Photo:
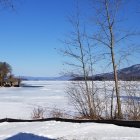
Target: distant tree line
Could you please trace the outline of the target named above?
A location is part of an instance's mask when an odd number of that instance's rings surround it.
[[[15,77],[12,73],[12,69],[11,65],[6,62],[0,62],[0,86],[3,87],[19,86],[20,86],[20,79]]]

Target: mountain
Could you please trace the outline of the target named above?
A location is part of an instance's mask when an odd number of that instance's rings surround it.
[[[118,79],[121,80],[135,80],[137,81],[138,80],[139,82],[140,78],[140,64],[135,64],[137,65],[133,65],[129,67],[121,69],[117,71],[118,75]],[[92,78],[91,76],[87,77],[87,80],[93,80],[97,81],[96,80],[100,81],[105,80],[113,80],[114,74],[113,76],[113,72],[109,72],[111,73],[105,73],[94,75]],[[84,79],[81,75],[80,77],[76,77],[71,80],[84,80]]]
[[[71,79],[73,78],[71,76],[67,76],[53,77],[40,77],[26,76],[20,76],[20,79],[24,80],[33,81],[67,81]]]
[[[133,65],[129,67],[119,70],[118,73],[119,79],[120,79],[124,80],[122,79],[129,80],[140,80],[140,64],[135,64],[137,65]]]
[[[118,70],[118,79],[121,80],[140,80],[140,64],[135,64],[137,65],[133,65],[129,67]],[[80,80],[84,80],[84,77],[80,76],[74,76],[74,79],[72,76],[66,75],[62,75],[64,76],[54,77],[37,77],[27,76],[23,76],[19,77],[23,80],[27,80],[40,81],[46,80],[47,81],[64,81],[75,80],[73,81]],[[87,77],[87,80],[93,80],[97,81],[96,80],[100,81],[105,80],[113,80],[114,74],[113,76],[113,72],[109,72],[111,73],[103,73],[95,75],[92,78],[91,76]]]
[[[120,70],[119,73],[120,74],[130,75],[135,76],[140,76],[140,64],[136,64],[136,65],[131,66]]]

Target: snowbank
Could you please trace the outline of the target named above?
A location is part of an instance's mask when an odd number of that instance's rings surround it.
[[[78,140],[140,140],[140,129],[136,128],[122,127],[110,124],[106,124],[88,123],[75,123],[61,122],[51,121],[49,122],[42,122],[22,123],[9,123],[5,122],[0,124],[0,140],[5,140],[3,139],[10,140],[17,140],[21,139],[32,140],[49,140],[53,139],[66,140],[66,139],[71,140],[75,139]]]

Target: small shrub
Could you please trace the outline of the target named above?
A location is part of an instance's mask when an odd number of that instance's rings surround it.
[[[64,111],[57,108],[53,108],[50,112],[50,117],[59,118],[69,118],[69,115],[64,112]]]
[[[44,118],[44,114],[46,110],[42,107],[36,107],[38,108],[34,108],[32,112],[31,117],[33,119],[43,119]]]

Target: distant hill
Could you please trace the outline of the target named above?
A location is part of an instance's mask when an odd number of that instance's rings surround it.
[[[140,64],[135,64],[137,65],[133,65],[129,67],[122,69],[118,71],[119,79],[120,79],[124,80],[122,79],[129,80],[140,80]]]
[[[118,72],[121,74],[127,74],[135,76],[140,76],[140,64],[135,64],[137,65],[133,65],[129,67],[122,69]]]
[[[140,80],[140,64],[135,64],[137,65],[133,65],[129,67],[118,70],[118,79],[121,80],[128,80],[126,81],[131,80]],[[113,72],[109,72],[111,73],[104,73],[95,75],[92,77],[90,76],[86,78],[89,80],[93,80],[97,81],[96,80],[100,81],[105,80],[113,80],[114,74],[113,76]],[[83,80],[85,79],[81,76],[77,77],[76,77],[70,80]]]
[[[129,67],[118,70],[118,79],[121,80],[139,80],[140,82],[140,64],[135,64],[137,65],[133,65]],[[65,76],[55,77],[37,77],[27,76],[23,76],[19,77],[23,80],[27,80],[40,81],[46,80],[47,81],[67,81],[72,80],[77,81],[75,80],[79,81],[77,80],[83,80],[85,79],[81,76],[74,76],[74,79],[72,76],[64,75]],[[95,75],[92,77],[90,76],[86,78],[89,80],[93,80],[97,81],[98,79],[98,81],[107,80],[113,80],[114,75],[113,74],[112,72],[108,73],[104,73]]]
[[[32,81],[67,81],[71,79],[73,78],[69,76],[52,77],[40,77],[26,76],[21,76],[19,77],[23,80]]]

